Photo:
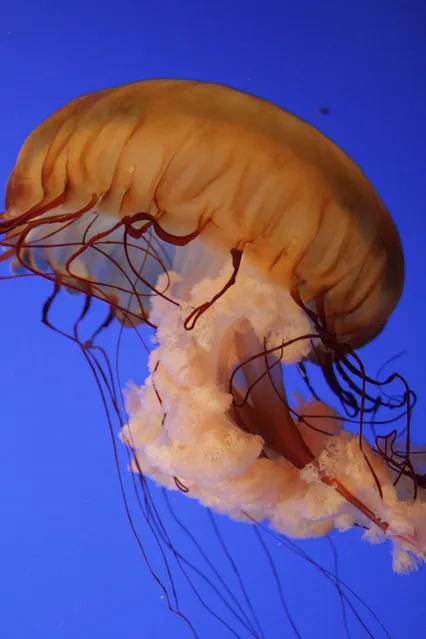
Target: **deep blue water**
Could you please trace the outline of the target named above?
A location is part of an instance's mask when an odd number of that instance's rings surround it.
[[[422,1],[325,2],[201,0],[96,2],[92,0],[67,2],[17,0],[0,6],[0,189],[4,186],[23,139],[39,122],[62,104],[85,92],[150,77],[182,77],[221,82],[272,100],[317,126],[357,161],[376,187],[398,225],[405,251],[407,271],[405,293],[385,332],[363,354],[373,373],[388,358],[403,351],[397,367],[419,394],[413,421],[413,436],[419,442],[425,441],[424,360],[426,356],[423,333],[426,219],[424,189],[426,169],[426,9]],[[169,612],[161,590],[149,574],[126,519],[105,416],[94,381],[78,349],[40,324],[40,307],[50,290],[46,283],[32,280],[2,282],[0,401],[1,434],[0,461],[0,638],[42,637],[46,639],[191,638],[190,627]],[[342,579],[369,604],[394,639],[424,636],[426,625],[426,567],[408,577],[393,576],[388,546],[369,547],[356,532],[333,536]],[[280,542],[266,538],[282,583],[288,607],[302,638],[345,638],[338,595],[324,577]],[[251,527],[216,519],[268,638],[293,636],[267,555]],[[203,547],[232,592],[244,599],[235,574],[206,511],[178,495],[171,496],[172,506]],[[176,564],[173,573],[183,609],[201,638],[233,636],[198,604]],[[175,526],[157,490],[163,522],[176,537],[183,554],[200,567],[202,561],[188,536]],[[166,581],[157,547],[132,501],[135,521],[150,559]],[[325,540],[301,544],[315,559],[334,571],[332,546]],[[138,382],[144,379],[144,360],[124,345],[125,367]],[[67,299],[60,303],[57,319],[63,323],[73,315],[78,301]],[[359,624],[351,621],[352,638],[367,636]],[[369,615],[363,612],[374,637],[383,637]],[[200,594],[207,603],[215,596],[199,581]],[[133,489],[120,456],[129,495]],[[228,620],[227,608],[220,608],[220,614]],[[240,628],[240,637],[252,636]]]

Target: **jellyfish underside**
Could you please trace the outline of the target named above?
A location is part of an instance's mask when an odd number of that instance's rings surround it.
[[[170,489],[182,489],[205,505],[237,519],[252,522],[267,520],[273,529],[293,537],[321,536],[336,528],[342,531],[356,525],[367,529],[365,536],[374,540],[391,538],[394,544],[394,569],[403,572],[414,566],[422,543],[415,526],[424,523],[425,506],[420,495],[416,501],[400,502],[391,474],[382,458],[363,440],[361,449],[358,436],[344,430],[343,423],[335,411],[319,401],[299,398],[295,407],[290,407],[284,386],[285,368],[309,357],[312,343],[318,336],[308,317],[293,299],[290,293],[274,285],[241,260],[234,284],[200,315],[189,331],[185,323],[195,309],[204,308],[228,283],[233,271],[231,259],[221,258],[222,270],[218,272],[218,255],[212,261],[214,272],[202,270],[200,279],[180,258],[180,272],[171,271],[168,293],[178,303],[177,307],[161,297],[152,297],[150,319],[156,326],[156,345],[149,358],[150,375],[142,388],[130,387],[128,391],[129,422],[120,435],[134,450],[133,470],[146,474]],[[208,255],[212,250],[199,244],[186,252]],[[164,290],[164,275],[159,277],[158,288]],[[187,264],[194,264],[192,255]]]
[[[295,538],[321,536],[336,528],[343,531],[355,525],[365,528],[367,539],[393,539],[394,570],[404,572],[414,567],[422,555],[422,526],[426,516],[421,488],[415,500],[400,501],[391,474],[382,458],[363,440],[343,429],[343,422],[333,409],[316,400],[306,401],[299,397],[296,407],[290,408],[284,385],[285,367],[310,358],[313,343],[322,341],[309,315],[295,302],[290,291],[276,285],[244,259],[243,253],[234,258],[195,238],[182,247],[159,239],[152,229],[134,223],[125,244],[121,238],[124,231],[107,220],[93,213],[72,223],[85,227],[85,251],[66,240],[73,224],[64,228],[49,224],[30,235],[31,250],[25,248],[13,267],[17,273],[30,267],[48,275],[54,262],[56,279],[59,264],[67,265],[59,279],[72,293],[85,292],[91,271],[91,292],[113,304],[120,297],[119,317],[124,324],[137,325],[139,318],[156,327],[156,344],[149,357],[149,376],[141,389],[130,384],[127,393],[128,423],[119,435],[133,450],[132,470],[143,474],[171,490],[182,490],[205,505],[236,519],[253,523],[267,520],[272,529]],[[46,249],[47,236],[56,238]]]
[[[289,403],[284,384],[286,367],[313,357],[325,345],[342,349],[341,341],[323,326],[321,304],[305,303],[298,295],[292,278],[282,281],[272,276],[248,242],[218,242],[225,231],[215,224],[212,236],[206,234],[203,221],[191,232],[191,223],[173,227],[164,212],[105,215],[102,195],[90,198],[80,208],[67,202],[67,192],[27,207],[15,203],[22,200],[19,171],[10,178],[2,232],[6,258],[12,257],[13,272],[31,271],[66,287],[70,292],[83,293],[108,301],[120,322],[134,328],[143,321],[156,328],[155,346],[149,357],[149,375],[141,388],[130,384],[127,393],[128,422],[119,435],[133,451],[132,469],[173,490],[182,490],[208,507],[247,522],[267,521],[274,530],[295,537],[321,536],[336,528],[343,531],[357,524],[372,541],[392,539],[395,571],[406,572],[424,558],[426,543],[426,518],[425,489],[417,485],[414,500],[407,487],[411,477],[400,474],[394,486],[395,472],[384,456],[363,438],[344,430],[342,417],[316,398]],[[382,327],[386,313],[381,309],[376,324],[367,327],[359,342],[366,342]],[[370,295],[371,286],[362,279],[363,270],[352,288],[360,288],[362,301]],[[374,282],[379,278],[383,262],[377,244],[378,264]],[[87,186],[77,195],[87,198]],[[333,263],[340,263],[337,248]],[[355,357],[349,345],[345,354]]]

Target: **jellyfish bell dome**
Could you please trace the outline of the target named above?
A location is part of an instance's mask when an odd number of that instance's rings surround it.
[[[128,389],[128,422],[120,435],[133,451],[132,469],[172,489],[181,489],[207,506],[248,522],[266,520],[275,530],[297,537],[322,535],[334,528],[364,527],[377,537],[393,539],[395,569],[404,571],[424,557],[426,511],[422,498],[402,500],[393,482],[399,462],[344,429],[343,419],[315,397],[290,408],[284,384],[286,366],[330,351],[339,359],[376,337],[401,297],[405,263],[398,233],[390,215],[365,175],[343,151],[309,124],[269,102],[221,85],[193,81],[164,79],[143,81],[86,95],[69,103],[36,128],[24,143],[6,188],[6,211],[0,224],[5,259],[11,258],[13,271],[29,270],[68,288],[106,301],[117,318],[131,328],[144,321],[155,328],[156,334],[145,385]],[[413,461],[408,475],[420,493]]]
[[[200,82],[171,80],[148,80],[83,96],[66,105],[35,129],[23,146],[6,188],[6,218],[46,209],[45,215],[52,215],[57,200],[61,211],[95,210],[100,215],[122,219],[142,212],[151,215],[164,231],[177,237],[194,233],[223,252],[243,246],[245,258],[282,286],[297,288],[303,303],[321,303],[331,329],[359,345],[387,319],[401,295],[404,270],[401,246],[395,226],[377,194],[363,173],[338,147],[310,125],[273,104],[225,86]]]

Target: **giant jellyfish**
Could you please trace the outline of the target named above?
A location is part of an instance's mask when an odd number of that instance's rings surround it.
[[[309,124],[267,101],[218,84],[164,79],[143,81],[82,96],[53,114],[31,133],[23,146],[7,183],[6,208],[1,220],[3,255],[15,275],[31,272],[53,282],[54,293],[45,306],[45,323],[50,304],[60,288],[86,297],[86,313],[93,298],[101,299],[110,310],[107,323],[117,319],[129,332],[148,324],[156,334],[144,385],[130,384],[126,391],[127,417],[119,435],[131,452],[131,470],[172,490],[180,490],[212,509],[249,523],[267,522],[271,529],[293,538],[316,537],[358,526],[371,541],[392,540],[394,570],[406,573],[426,557],[426,515],[423,458],[410,443],[410,418],[415,395],[396,373],[381,383],[368,374],[356,350],[379,335],[401,296],[405,265],[398,232],[385,206],[364,174],[342,150]],[[326,406],[310,382],[309,367],[320,367],[341,408]],[[308,398],[290,396],[286,383],[287,367],[296,367],[306,384]],[[392,424],[392,417],[376,420],[378,409],[404,416],[402,429],[377,430],[380,423]],[[399,402],[383,389],[394,382],[401,386]],[[373,424],[374,438],[366,435],[366,426]]]

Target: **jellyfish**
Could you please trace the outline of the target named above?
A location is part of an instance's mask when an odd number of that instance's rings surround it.
[[[131,470],[171,490],[180,490],[210,508],[246,523],[266,522],[271,529],[293,538],[319,537],[358,526],[372,542],[391,540],[395,572],[407,572],[424,561],[426,548],[425,455],[408,440],[413,394],[397,373],[385,381],[401,383],[403,400],[399,405],[380,392],[384,384],[370,377],[356,351],[381,333],[402,292],[405,264],[398,232],[386,208],[365,175],[345,153],[311,125],[272,103],[225,86],[197,81],[153,79],[104,90],[75,99],[45,120],[25,141],[6,186],[6,208],[0,223],[4,260],[9,260],[13,274],[33,272],[70,292],[101,300],[109,307],[108,323],[115,319],[130,331],[147,324],[155,331],[146,381],[140,386],[130,383],[126,391],[127,420],[119,435],[131,452]],[[375,435],[373,443],[363,432],[382,406],[403,411],[407,421],[402,431]],[[340,410],[325,404],[314,390],[306,372],[308,366],[319,367],[341,405]],[[290,366],[297,366],[308,386],[310,397],[290,397],[284,381]],[[346,427],[358,423],[358,432]]]

